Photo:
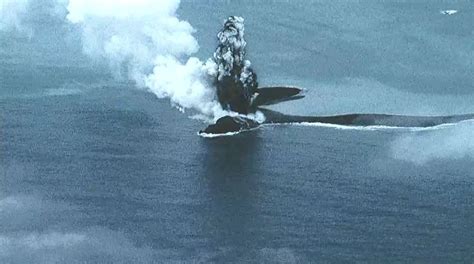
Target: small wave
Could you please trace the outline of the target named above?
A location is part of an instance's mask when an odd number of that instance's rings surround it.
[[[198,136],[200,136],[204,138],[213,138],[226,137],[233,136],[239,134],[244,131],[239,131],[237,132],[231,132],[219,134],[201,133],[197,132]]]

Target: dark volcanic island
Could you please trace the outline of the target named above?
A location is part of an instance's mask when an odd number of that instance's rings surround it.
[[[414,116],[379,114],[351,114],[328,116],[302,116],[288,115],[267,109],[261,107],[285,101],[300,99],[304,97],[302,89],[294,87],[269,87],[259,88],[256,74],[251,67],[251,62],[245,59],[246,51],[246,42],[244,38],[244,19],[236,16],[231,16],[224,23],[224,27],[218,34],[218,46],[212,57],[217,66],[217,75],[214,80],[214,84],[217,90],[217,96],[222,108],[235,113],[235,115],[223,116],[214,123],[198,133],[203,134],[223,134],[244,131],[256,128],[263,124],[306,123],[321,123],[352,126],[377,126],[400,127],[430,127],[448,123],[455,123],[465,120],[474,119],[474,114],[443,116]],[[264,114],[265,121],[259,122],[247,115],[254,114],[258,111]]]

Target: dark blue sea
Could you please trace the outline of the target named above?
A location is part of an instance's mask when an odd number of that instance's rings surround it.
[[[474,121],[423,129],[378,127],[358,128],[312,124],[295,124],[268,126],[233,136],[209,139],[196,134],[208,124],[194,118],[192,110],[182,113],[171,106],[170,102],[127,81],[114,78],[103,61],[92,59],[82,53],[81,37],[76,28],[42,12],[40,3],[28,21],[32,34],[9,31],[0,32],[0,263],[474,263]],[[421,115],[444,115],[474,113],[473,4],[468,1],[250,1],[183,1],[178,10],[179,17],[193,25],[200,48],[196,56],[203,60],[210,57],[216,46],[216,34],[227,15],[242,15],[245,19],[248,54],[262,86],[291,85],[304,88],[306,96],[303,100],[284,103],[271,108],[285,113],[307,115],[326,115],[346,113],[379,113]],[[451,16],[440,11],[451,9],[459,11]]]

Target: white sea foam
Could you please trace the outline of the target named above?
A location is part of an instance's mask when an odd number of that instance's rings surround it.
[[[202,137],[205,138],[214,138],[227,137],[234,136],[246,131],[251,131],[249,130],[240,130],[242,131],[232,132],[222,133],[218,134],[208,133],[199,133],[198,131],[197,135]]]
[[[239,134],[249,132],[254,131],[260,128],[261,127],[254,127],[256,128],[245,129],[234,132],[221,133],[217,134],[211,133],[203,133],[197,132],[198,136],[200,136],[204,138],[212,138],[229,137],[234,136]]]
[[[450,9],[452,10],[441,10],[440,13],[444,15],[453,15],[459,12],[457,11],[459,10],[454,10]]]
[[[451,127],[456,125],[458,123],[454,123],[442,124],[437,126],[429,127],[406,127],[384,126],[357,126],[343,125],[323,123],[315,122],[316,123],[306,122],[296,122],[292,123],[270,124],[273,125],[287,125],[298,126],[319,127],[323,127],[336,129],[343,130],[350,130],[373,131],[391,130],[402,131],[413,132],[422,131],[431,131]]]

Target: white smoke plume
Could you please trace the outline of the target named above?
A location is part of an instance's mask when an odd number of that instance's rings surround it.
[[[394,158],[414,163],[418,165],[422,165],[428,162],[436,160],[454,160],[466,158],[474,158],[474,140],[473,136],[474,126],[474,121],[465,121],[460,123],[451,125],[447,125],[433,130],[421,131],[398,138],[392,145],[391,151]]]
[[[139,86],[148,89],[161,98],[170,98],[173,105],[182,110],[189,108],[194,109],[205,115],[217,118],[223,111],[216,99],[215,90],[210,84],[211,78],[215,73],[215,64],[209,61],[206,65],[196,58],[189,57],[199,49],[198,43],[193,36],[194,29],[188,22],[178,19],[176,11],[180,3],[180,0],[117,0],[69,0],[67,19],[71,22],[80,25],[82,29],[84,50],[86,54],[96,58],[104,58],[108,60],[116,76],[121,76],[125,75]]]
[[[149,90],[161,98],[170,98],[172,105],[183,111],[187,109],[192,109],[209,118],[217,118],[225,114],[217,100],[215,88],[211,87],[217,72],[217,65],[211,60],[205,63],[191,56],[200,48],[193,34],[195,29],[187,22],[179,19],[176,13],[181,0],[29,0],[0,0],[0,30],[9,30],[28,31],[25,25],[28,17],[35,15],[32,10],[35,4],[43,5],[40,1],[46,2],[51,6],[67,9],[66,22],[76,25],[82,34],[82,43],[84,53],[97,60],[108,62],[114,76],[134,81],[138,87],[144,88]],[[48,14],[59,18],[59,14]]]

